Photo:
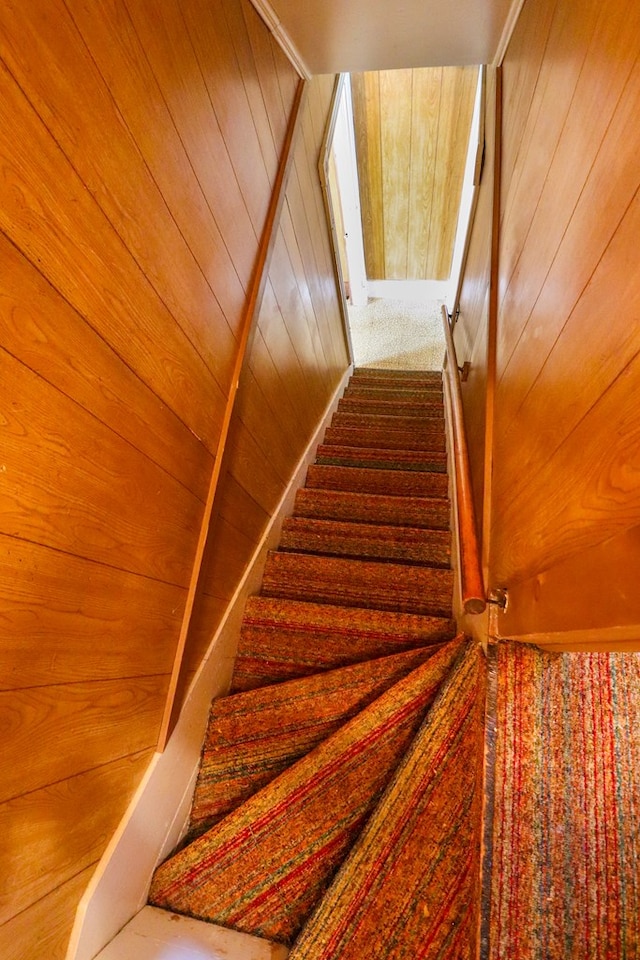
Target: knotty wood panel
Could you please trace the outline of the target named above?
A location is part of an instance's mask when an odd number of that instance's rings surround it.
[[[236,355],[236,343],[299,77],[247,0],[152,3],[148,0],[36,0],[28,5],[6,4],[0,12],[0,434],[0,603],[3,613],[0,708],[5,739],[2,758],[4,813],[0,872],[14,883],[0,938],[3,957],[62,956],[77,900],[88,879],[86,866],[97,861],[156,743],[202,516]],[[283,484],[286,448],[279,439],[277,470],[258,441],[260,402],[278,398],[260,378],[276,376],[285,395],[289,365],[299,357],[287,331],[292,355],[263,350],[248,386],[249,441],[241,450],[241,476],[258,493],[260,473],[274,472],[270,504]],[[231,594],[266,513],[257,503],[240,538],[224,591]],[[280,424],[304,431],[316,414],[305,414],[307,380],[292,378],[298,392],[287,399]],[[18,828],[28,810],[36,828],[30,847]],[[95,785],[81,795],[100,794],[100,803],[77,803],[81,783]],[[45,800],[57,812],[47,824],[41,814]],[[228,508],[242,509],[245,491]],[[224,537],[233,542],[234,516]]]
[[[457,220],[477,79],[477,67],[388,71],[352,75],[354,115],[367,274],[370,279],[447,279],[450,273]]]
[[[605,9],[593,1],[577,6],[564,0],[527,1],[504,62],[504,119],[505,139],[500,266],[493,516],[490,565],[492,585],[529,585],[531,597],[523,600],[546,631],[576,630],[607,621],[608,627],[630,622],[631,608],[619,592],[611,602],[594,589],[608,540],[621,544],[616,561],[637,569],[637,537],[630,534],[640,523],[636,478],[640,445],[637,402],[640,373],[640,342],[637,335],[640,285],[634,259],[640,223],[637,116],[640,103],[640,10],[632,0],[616,0]],[[560,573],[564,570],[582,571],[583,622],[577,622],[575,590]],[[550,597],[548,610],[536,606],[536,581],[542,576],[546,586],[539,598]],[[562,620],[563,581],[572,613]],[[603,603],[608,611],[604,619],[596,615]],[[528,632],[520,617],[517,630]]]

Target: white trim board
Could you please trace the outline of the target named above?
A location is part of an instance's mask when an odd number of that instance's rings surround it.
[[[268,0],[249,0],[252,4],[268,28],[291,63],[303,79],[310,80],[312,75],[300,53],[277,15]]]
[[[292,512],[296,491],[304,485],[307,469],[314,459],[317,447],[353,370],[351,366],[346,371],[298,465],[230,603],[190,688],[178,722],[164,752],[155,754],[129,807],[101,860],[78,908],[66,960],[92,960],[145,905],[153,871],[158,863],[174,849],[186,831],[211,700],[227,693],[246,599],[260,589],[267,552],[278,544],[283,520]]]

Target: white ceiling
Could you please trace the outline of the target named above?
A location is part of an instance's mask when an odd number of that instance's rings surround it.
[[[310,73],[331,73],[427,66],[489,63],[493,62],[513,0],[267,0],[282,32],[290,39]]]

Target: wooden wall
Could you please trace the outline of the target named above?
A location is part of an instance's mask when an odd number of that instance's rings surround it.
[[[4,3],[0,11],[0,542],[2,793],[0,800],[0,954],[8,960],[63,957],[76,904],[155,748],[245,303],[298,78],[247,0],[169,0],[161,5],[144,0],[32,0]],[[276,259],[241,396],[239,422],[219,532],[224,566],[216,582],[213,616],[226,600],[296,458],[346,362],[339,317],[323,246],[319,191],[312,179],[318,131],[328,99],[328,81],[313,85]]]
[[[352,83],[356,144],[367,277],[372,280],[393,279],[447,280],[450,276],[453,250],[477,80],[477,67],[447,67],[352,74]]]
[[[181,681],[183,690],[191,678],[276,506],[348,363],[346,341],[337,298],[334,268],[318,172],[318,161],[333,93],[334,77],[325,75],[312,80],[297,142],[263,302],[241,380],[233,418],[224,473],[203,569]]]
[[[503,123],[495,416],[490,572],[491,584],[510,588],[513,609],[500,621],[503,635],[544,631],[558,634],[589,630],[627,626],[627,637],[640,635],[637,589],[629,587],[628,569],[638,569],[640,423],[640,283],[636,252],[640,213],[640,136],[637,119],[640,103],[640,8],[634,0],[614,0],[604,8],[593,0],[577,5],[567,0],[526,0],[503,64]]]

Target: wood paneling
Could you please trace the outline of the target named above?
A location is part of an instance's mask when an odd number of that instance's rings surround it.
[[[3,960],[42,960],[43,955],[49,960],[65,960],[76,907],[90,880],[94,869],[93,865],[76,875],[70,880],[56,887],[53,891],[36,902],[29,908],[15,915],[0,927],[0,950]]]
[[[640,514],[637,479],[640,451],[638,392],[640,381],[640,291],[635,252],[640,221],[637,115],[640,108],[640,8],[631,0],[615,0],[604,9],[593,1],[577,6],[566,0],[526,1],[503,65],[504,123],[496,368],[497,372],[490,567],[491,586],[508,586],[516,603],[498,627],[532,638],[537,630],[559,637],[564,630],[573,649],[578,634],[599,625],[610,639],[618,624],[633,629],[638,615],[625,571],[637,569]]]
[[[26,6],[10,1],[0,11],[0,500],[0,617],[4,629],[0,653],[0,725],[3,732],[0,872],[3,876],[0,951],[4,957],[62,957],[79,897],[144,770],[157,739],[240,337],[245,308],[299,78],[248,0],[170,0],[160,6],[147,0],[36,0]],[[300,209],[290,218],[297,250],[286,250],[278,291],[294,290],[282,312],[271,292],[243,384],[235,451],[216,541],[213,593],[201,623],[202,638],[211,636],[230,597],[345,361],[339,347],[341,331],[327,276],[318,207],[311,178],[313,140],[331,77],[313,102],[296,173]],[[206,646],[203,640],[192,653],[192,671]]]
[[[0,536],[0,594],[2,598],[3,641],[0,645],[0,689],[7,690],[162,673],[170,672],[175,642],[176,626],[184,603],[186,590],[8,536]],[[131,637],[147,637],[132,657]]]
[[[186,660],[189,672],[195,669],[215,629],[215,611],[223,610],[219,602],[229,599],[257,544],[348,363],[317,165],[334,85],[333,77],[316,77],[311,81],[281,220],[257,327],[241,380],[227,452],[227,471],[221,485],[217,516],[207,549]]]
[[[33,904],[58,883],[65,883],[98,859],[125,810],[132,793],[131,784],[141,777],[153,751],[145,751],[100,767],[0,804],[0,848],[7,869],[0,894],[0,924]],[[51,842],[52,836],[64,838],[64,842],[55,844]]]
[[[369,279],[419,279],[442,280],[449,278],[477,79],[477,67],[453,67],[387,71],[352,75],[354,115],[367,275]]]

